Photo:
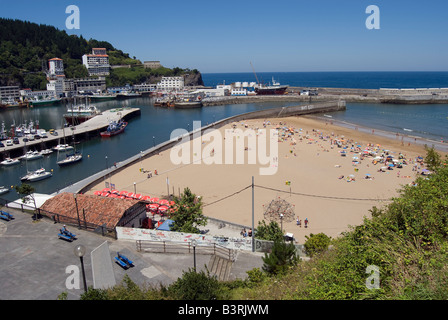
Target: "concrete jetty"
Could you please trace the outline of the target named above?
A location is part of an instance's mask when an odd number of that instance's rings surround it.
[[[24,142],[22,138],[19,139],[19,144],[15,144],[11,146],[7,146],[0,151],[3,160],[8,157],[15,158],[24,154],[25,150],[38,150],[38,151],[49,148],[63,142],[64,136],[66,139],[66,143],[71,140],[73,136],[76,141],[86,140],[93,136],[98,136],[101,131],[105,130],[111,121],[117,121],[122,118],[127,120],[135,116],[140,115],[140,108],[116,108],[114,109],[106,110],[92,118],[78,125],[54,130],[58,135],[52,135],[47,132],[47,138],[36,139],[32,141]]]

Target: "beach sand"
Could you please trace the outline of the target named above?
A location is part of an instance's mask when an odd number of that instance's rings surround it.
[[[111,176],[108,180],[115,185],[116,189],[134,192],[134,181],[137,193],[150,196],[165,197],[168,191],[177,195],[187,187],[203,199],[203,213],[207,216],[247,226],[252,226],[252,177],[254,177],[254,210],[255,228],[263,218],[268,223],[270,218],[265,212],[268,204],[274,200],[285,200],[293,206],[294,213],[278,221],[286,232],[292,233],[299,243],[304,243],[306,235],[322,232],[334,238],[351,227],[361,224],[364,216],[370,217],[369,209],[374,206],[381,207],[387,203],[387,199],[398,195],[397,191],[402,185],[411,183],[416,177],[412,162],[400,168],[378,172],[384,164],[372,164],[373,157],[367,157],[355,166],[353,156],[360,156],[351,151],[352,143],[355,148],[360,144],[363,151],[369,143],[378,148],[380,153],[386,150],[397,159],[401,151],[408,161],[412,161],[418,156],[425,156],[425,152],[421,145],[403,145],[400,139],[388,139],[334,125],[330,122],[319,121],[310,117],[287,117],[289,118],[249,120],[227,125],[219,129],[221,136],[225,137],[224,130],[231,130],[233,125],[238,129],[245,130],[258,128],[262,130],[267,122],[265,135],[277,127],[281,128],[286,127],[292,129],[293,135],[285,135],[283,141],[278,143],[278,162],[271,168],[278,171],[272,175],[260,175],[259,167],[270,167],[259,163],[249,165],[247,156],[253,149],[246,150],[245,164],[229,164],[225,159],[225,151],[217,148],[211,153],[211,142],[199,142],[201,153],[215,157],[222,156],[222,164],[195,163],[175,165],[169,150],[141,161]],[[352,139],[347,145],[347,154],[344,158],[340,152],[344,149],[330,143],[337,139],[346,141]],[[103,182],[91,188],[86,194],[90,194],[105,187]],[[241,133],[235,132],[235,141],[242,138]],[[198,149],[194,149],[191,142],[191,158]],[[301,228],[296,223],[297,216],[302,221]],[[277,139],[281,140],[284,130],[280,130]],[[346,180],[350,175],[354,175],[355,181]],[[364,179],[368,173],[374,179]],[[148,178],[149,171],[153,172],[152,177]],[[303,225],[308,218],[308,226]]]

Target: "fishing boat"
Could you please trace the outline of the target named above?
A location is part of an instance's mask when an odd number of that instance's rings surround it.
[[[142,94],[140,93],[129,91],[122,91],[124,92],[117,93],[116,98],[118,99],[122,99],[137,98],[142,96]]]
[[[67,109],[67,113],[63,115],[63,117],[68,124],[71,125],[75,125],[80,124],[94,117],[99,114],[100,114],[100,112],[95,106],[87,104],[87,98],[85,104],[76,104],[72,106],[73,107]]]
[[[184,109],[197,108],[201,108],[203,105],[201,100],[200,99],[190,98],[184,98],[182,99],[174,102],[174,107],[178,109]]]
[[[4,166],[10,166],[15,165],[20,163],[20,161],[21,160],[17,159],[6,158],[5,160],[0,163]]]
[[[60,102],[61,102],[62,98],[50,97],[49,98],[45,98],[41,99],[35,98],[29,100],[30,105],[33,106],[47,106],[56,104]]]
[[[47,171],[43,168],[42,168],[38,170],[28,176],[26,181],[34,182],[35,181],[39,181],[48,178],[52,176],[52,173]]]
[[[98,101],[103,101],[116,99],[116,95],[114,94],[95,94],[91,96],[90,95],[90,99]]]
[[[105,131],[101,132],[100,133],[101,137],[109,137],[117,135],[123,132],[128,124],[128,123],[122,120],[118,121],[120,122],[112,121],[111,121],[108,127]]]
[[[264,86],[263,84],[259,84],[255,89],[256,94],[259,95],[281,95],[285,94],[287,89],[290,86],[286,85],[280,85],[280,83],[275,81],[273,77],[272,80],[272,85]]]

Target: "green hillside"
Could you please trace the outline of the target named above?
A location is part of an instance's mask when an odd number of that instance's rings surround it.
[[[109,56],[110,65],[125,65],[142,66],[129,69],[121,69],[111,70],[111,75],[107,80],[109,85],[119,85],[140,83],[158,76],[161,74],[172,75],[184,74],[190,71],[178,68],[171,69],[164,68],[153,71],[143,68],[141,61],[131,57],[108,42],[93,39],[87,40],[82,36],[69,35],[64,31],[51,26],[33,23],[25,21],[0,18],[0,86],[14,85],[35,90],[41,90],[46,88],[46,77],[43,71],[47,64],[49,59],[56,57],[63,59],[66,78],[83,78],[88,76],[87,70],[82,63],[82,55],[90,53],[92,48],[99,47],[106,48]]]

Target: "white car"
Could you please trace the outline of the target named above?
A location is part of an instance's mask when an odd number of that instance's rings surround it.
[[[5,146],[13,146],[13,141],[9,139],[10,140],[6,140],[5,144],[7,145]]]

